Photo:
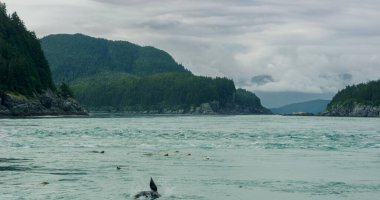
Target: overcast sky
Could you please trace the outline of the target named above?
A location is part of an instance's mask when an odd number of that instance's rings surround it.
[[[82,33],[114,40],[125,40],[142,45],[154,46],[168,52],[179,62],[198,75],[225,76],[233,79],[238,86],[254,91],[271,92],[283,91],[288,92],[301,92],[319,94],[334,93],[346,85],[380,78],[380,1],[375,0],[218,0],[0,0],[7,4],[9,12],[17,11],[29,29],[35,31],[39,37],[56,33]]]

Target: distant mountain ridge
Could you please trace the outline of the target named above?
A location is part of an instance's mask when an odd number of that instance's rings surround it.
[[[188,72],[183,66],[179,64],[166,52],[153,47],[144,47],[125,41],[114,41],[98,38],[96,38],[81,34],[58,34],[46,36],[40,40],[46,56],[49,61],[55,82],[70,82],[80,78],[86,77],[106,71],[121,72],[138,75],[147,75],[166,72]]]
[[[309,101],[291,104],[287,105],[277,108],[271,108],[270,110],[275,114],[283,114],[302,113],[309,113],[316,114],[324,111],[329,103],[330,103],[330,100],[311,100],[313,101]]]

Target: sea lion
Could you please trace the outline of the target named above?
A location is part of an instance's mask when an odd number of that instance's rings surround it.
[[[104,154],[106,152],[104,150],[100,151],[97,151],[95,150],[90,152],[95,153],[99,153]]]
[[[144,191],[140,192],[133,197],[136,199],[137,199],[141,197],[147,198],[148,200],[148,198],[152,200],[159,198],[161,196],[157,191],[157,187],[154,182],[152,178],[151,177],[150,184],[151,191]]]

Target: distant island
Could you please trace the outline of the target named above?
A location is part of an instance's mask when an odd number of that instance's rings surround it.
[[[362,83],[357,85],[348,86],[344,89],[338,92],[331,101],[323,115],[328,116],[340,116],[363,117],[380,117],[380,80],[375,81],[371,81],[366,83]]]
[[[41,39],[41,45],[51,66],[53,77],[56,83],[67,83],[79,101],[91,111],[108,112],[127,112],[131,113],[168,114],[270,114],[270,111],[262,106],[260,100],[255,94],[243,89],[236,89],[234,82],[226,78],[213,78],[194,75],[182,65],[177,63],[167,52],[151,47],[144,47],[125,41],[114,41],[92,37],[81,34],[59,34],[47,36]]]
[[[18,116],[41,115],[81,115],[86,113],[70,93],[70,89],[64,84],[57,88],[53,82],[50,69],[48,63],[45,58],[38,39],[34,33],[27,30],[23,22],[16,13],[9,15],[7,13],[6,5],[0,2],[0,116]]]

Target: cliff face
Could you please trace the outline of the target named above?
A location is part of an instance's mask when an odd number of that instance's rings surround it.
[[[0,116],[30,116],[53,115],[84,115],[88,113],[84,110],[82,108],[76,100],[72,98],[66,98],[59,96],[55,93],[50,90],[48,90],[40,94],[37,94],[32,97],[27,97],[22,95],[9,93],[10,92],[0,92]]]
[[[335,105],[328,109],[326,112],[322,113],[322,115],[327,116],[332,116],[351,117],[380,117],[380,106],[374,106],[361,104],[357,103],[353,103],[353,104],[348,106],[346,105]]]

